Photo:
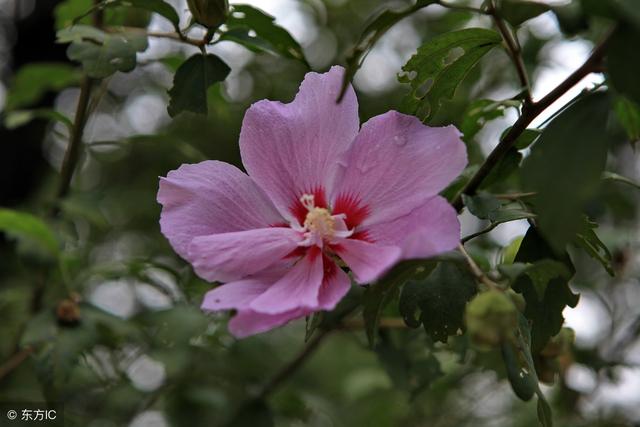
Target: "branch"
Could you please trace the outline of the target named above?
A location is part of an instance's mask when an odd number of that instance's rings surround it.
[[[493,1],[489,1],[487,12],[491,15],[506,45],[508,54],[515,67],[521,85],[525,90],[525,104],[529,104],[532,102],[530,85],[529,80],[521,53],[521,48],[516,36],[507,26],[504,20],[499,15]]]
[[[457,194],[452,203],[459,212],[463,208],[462,194],[473,195],[477,190],[491,170],[496,166],[513,145],[517,139],[532,121],[570,89],[590,73],[600,69],[600,65],[606,50],[607,44],[613,31],[611,31],[595,49],[586,61],[566,79],[539,101],[524,106],[522,114],[509,131],[489,155],[477,171],[461,191]]]
[[[137,33],[149,37],[169,39],[175,41],[191,45],[200,48],[204,47],[205,45],[209,43],[210,39],[208,41],[206,34],[204,39],[198,39],[190,38],[176,32],[150,32],[145,30],[145,29],[133,27],[109,27],[104,30],[110,33],[120,33],[123,31],[133,33]]]
[[[463,255],[468,265],[471,272],[474,276],[478,282],[485,284],[489,288],[503,292],[504,290],[502,287],[489,278],[475,262],[467,252],[463,245],[459,243],[458,249]]]
[[[61,170],[61,174],[60,183],[57,194],[58,199],[64,198],[68,193],[73,175],[78,162],[84,129],[87,117],[87,109],[89,102],[90,94],[93,84],[93,80],[85,76],[81,82],[80,93],[76,110],[73,128],[69,144],[67,148]]]
[[[33,347],[26,347],[9,358],[4,364],[0,366],[0,381],[10,373],[17,368],[33,353],[34,349]]]
[[[304,363],[315,351],[332,330],[328,329],[325,329],[316,334],[297,356],[286,365],[273,377],[267,382],[258,395],[258,399],[263,399],[277,389],[286,379],[300,368]]]

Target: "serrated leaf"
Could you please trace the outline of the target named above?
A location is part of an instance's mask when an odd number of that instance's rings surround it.
[[[382,312],[385,307],[398,293],[402,285],[408,280],[419,274],[423,275],[427,274],[435,267],[435,263],[426,261],[407,261],[397,265],[380,280],[365,291],[363,298],[363,317],[365,325],[365,329],[369,343],[372,348],[375,346],[379,321]]]
[[[202,114],[208,114],[207,93],[209,87],[224,80],[228,75],[231,70],[220,58],[212,54],[208,54],[205,56],[201,54],[196,54],[187,59],[178,69],[174,77],[173,86],[169,91],[170,99],[168,110],[169,116],[174,117],[180,113],[186,111]]]
[[[347,59],[347,66],[340,94],[341,99],[348,85],[357,71],[361,66],[364,59],[373,46],[390,28],[403,19],[421,9],[431,4],[436,3],[436,0],[418,0],[415,5],[402,10],[390,10],[386,9],[372,17],[365,26],[352,52]]]
[[[111,75],[118,71],[125,72],[132,71],[136,65],[136,53],[144,51],[148,46],[146,35],[118,33],[108,34],[92,27],[80,26],[75,26],[58,31],[58,43],[71,43],[67,50],[67,55],[70,59],[81,63],[86,74],[93,78],[103,78]]]
[[[575,244],[583,248],[589,255],[600,263],[607,272],[612,278],[615,274],[612,264],[612,255],[608,248],[600,239],[595,232],[595,230],[598,226],[598,224],[592,221],[585,215],[583,218],[581,231],[576,234]]]
[[[225,23],[228,29],[220,35],[220,40],[227,40],[236,42],[253,51],[270,53],[301,61],[309,67],[301,47],[297,41],[283,28],[274,23],[275,18],[259,9],[248,5],[233,5],[232,11]]]
[[[533,199],[541,231],[554,249],[560,253],[580,229],[580,219],[584,206],[598,191],[607,156],[608,147],[615,142],[615,137],[606,130],[610,107],[609,99],[607,93],[594,93],[583,97],[574,103],[555,118],[544,130],[538,141],[532,149],[531,154],[524,162],[522,169],[523,188],[527,191],[537,192]]]
[[[531,321],[532,348],[536,352],[542,349],[552,336],[556,335],[561,330],[564,320],[562,312],[566,306],[573,307],[577,305],[579,296],[573,293],[569,287],[568,281],[575,271],[567,254],[557,255],[555,253],[534,227],[530,227],[521,244],[515,259],[515,263],[529,263],[534,264],[532,276],[528,274],[522,274],[518,276],[512,286],[513,290],[522,294],[526,302],[525,316]],[[556,270],[553,274],[545,273],[546,268],[552,268]],[[562,263],[565,269],[560,269],[554,262]]]
[[[49,92],[57,92],[65,88],[76,84],[79,82],[81,75],[76,68],[68,64],[60,63],[33,63],[22,66],[14,77],[7,96],[6,105],[6,110],[13,110],[34,104],[40,100],[43,96]]]
[[[67,0],[59,3],[54,10],[55,24],[55,28],[59,30],[73,25],[77,18],[82,15],[86,15],[86,13],[92,6],[92,0]],[[81,23],[89,23],[84,21]]]
[[[26,251],[34,251],[47,254],[53,256],[57,256],[60,250],[57,237],[47,224],[37,217],[29,213],[17,211],[9,209],[0,209],[0,231],[17,240],[22,249]]]
[[[467,302],[471,300],[477,291],[474,278],[465,267],[453,262],[440,262],[427,278],[408,282],[402,290],[400,298],[399,309],[407,325],[414,328],[422,324],[426,332],[432,339],[443,342],[447,342],[448,336],[457,334],[459,330],[464,329],[464,311]]]
[[[402,68],[403,72],[398,78],[401,83],[410,83],[411,91],[403,102],[405,111],[416,116],[425,121],[435,114],[443,100],[452,98],[458,86],[470,71],[484,55],[503,40],[499,34],[491,30],[480,28],[470,28],[443,34],[429,41],[420,47],[417,52]]]
[[[546,4],[533,1],[521,0],[500,0],[498,12],[500,16],[514,26],[518,26],[528,20],[536,17],[552,9],[550,6]]]

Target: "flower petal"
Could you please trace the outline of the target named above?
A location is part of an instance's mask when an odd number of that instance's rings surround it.
[[[300,196],[305,193],[312,194],[333,188],[341,157],[353,141],[359,129],[358,107],[355,93],[349,85],[341,104],[336,103],[345,70],[340,67],[333,67],[329,72],[322,74],[310,73],[306,75],[294,100],[288,104],[266,100],[255,103],[247,110],[242,126],[239,142],[243,163],[250,176],[266,191],[284,217],[293,221]]]
[[[295,264],[285,275],[251,303],[251,309],[262,313],[273,314],[283,313],[300,308],[315,310],[318,308],[318,294],[323,281],[323,258],[317,247],[313,247],[308,250],[306,255]]]
[[[399,260],[402,252],[400,248],[395,246],[387,246],[356,239],[345,239],[333,248],[341,258],[350,268],[354,274],[356,281],[361,284],[371,283],[381,277],[387,271]]]
[[[249,310],[241,310],[230,320],[228,326],[231,333],[238,338],[244,338],[248,336],[268,331],[283,325],[291,321],[308,315],[312,311],[301,309],[296,309],[284,313],[274,314],[267,314]]]
[[[318,297],[319,301],[319,308],[323,310],[333,310],[337,304],[348,292],[351,287],[351,281],[348,275],[343,270],[339,268],[333,260],[325,257],[324,260],[324,275],[323,282],[320,288]]]
[[[228,282],[258,273],[267,268],[279,262],[298,247],[298,243],[303,240],[302,233],[287,227],[270,227],[237,232],[223,233],[197,237],[193,239],[188,251],[188,257],[198,275],[206,280]]]
[[[413,210],[408,214],[390,221],[376,224],[365,229],[367,237],[376,243],[401,247],[403,259],[420,258],[427,258],[456,248],[460,240],[460,226],[455,209],[442,196],[435,196],[422,206]]]
[[[241,310],[248,308],[249,304],[258,296],[264,292],[273,283],[268,281],[254,278],[251,278],[228,283],[215,288],[205,294],[201,307],[205,311],[215,311],[233,309]]]
[[[262,190],[248,176],[232,165],[217,161],[206,161],[196,164],[185,164],[176,170],[169,172],[166,178],[161,178],[157,199],[163,206],[160,221],[162,233],[166,236],[177,253],[184,258],[188,258],[188,248],[194,237],[205,235],[266,227],[282,222],[282,218],[277,212]]]
[[[335,206],[346,205],[349,209],[334,209],[334,213],[346,213],[348,223],[350,214],[358,216],[362,226],[388,221],[409,213],[445,188],[464,168],[467,162],[466,149],[459,132],[455,127],[429,127],[421,123],[417,118],[392,111],[373,118],[364,124],[346,157],[346,165],[343,169],[339,178],[340,184],[331,196]]]

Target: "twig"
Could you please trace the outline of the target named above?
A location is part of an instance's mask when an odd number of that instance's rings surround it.
[[[176,32],[149,32],[141,28],[129,27],[109,27],[104,30],[110,33],[119,33],[123,31],[133,33],[137,33],[149,37],[169,39],[175,41],[191,45],[200,48],[208,44],[210,40],[207,40],[206,37],[202,39],[198,39],[190,38]]]
[[[515,67],[521,85],[525,90],[525,104],[529,104],[532,102],[530,85],[529,80],[521,53],[521,48],[516,35],[508,28],[506,23],[499,15],[498,11],[495,6],[493,0],[488,3],[487,13],[491,15],[506,45],[508,54]]]
[[[89,102],[91,90],[93,86],[93,80],[85,76],[81,82],[80,91],[74,122],[73,131],[71,135],[69,144],[67,148],[61,170],[61,175],[59,188],[57,194],[57,199],[62,199],[68,194],[73,174],[76,168],[79,157],[83,134],[87,116],[87,109]]]
[[[521,192],[519,193],[514,193],[494,194],[493,196],[498,199],[507,200],[517,200],[519,199],[533,196],[537,194],[536,192]]]
[[[478,281],[484,284],[490,288],[495,290],[504,291],[501,286],[496,283],[489,278],[475,262],[467,252],[463,245],[459,243],[458,249],[463,255],[466,261],[469,266],[471,272]]]
[[[596,47],[586,61],[566,79],[539,101],[531,104],[523,110],[522,114],[509,131],[489,155],[484,162],[461,191],[457,194],[452,203],[459,212],[463,208],[462,194],[473,195],[477,190],[483,181],[493,168],[506,154],[513,145],[517,139],[532,121],[576,84],[593,71],[599,68],[600,64],[605,52],[607,44],[613,31]]]
[[[267,382],[258,395],[258,399],[263,399],[275,390],[292,374],[300,368],[303,364],[314,352],[329,334],[333,331],[329,329],[321,330],[321,331],[313,337],[298,355],[286,365],[273,377]]]
[[[449,9],[453,10],[464,11],[468,12],[481,14],[485,15],[490,14],[486,11],[481,9],[468,6],[452,4],[451,3],[447,3],[441,0],[439,0],[434,3],[436,4]]]
[[[33,353],[34,349],[33,347],[26,347],[16,353],[7,360],[4,364],[0,366],[0,380],[1,380],[18,367]]]
[[[471,234],[461,239],[461,243],[464,244],[469,241],[484,234],[488,233],[497,227],[500,223],[496,222],[492,222],[490,225],[483,229],[477,232]]]

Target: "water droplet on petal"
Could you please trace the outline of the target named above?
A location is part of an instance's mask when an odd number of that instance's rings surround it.
[[[401,147],[406,145],[408,141],[407,137],[403,135],[397,135],[393,137],[393,140],[394,144]]]

